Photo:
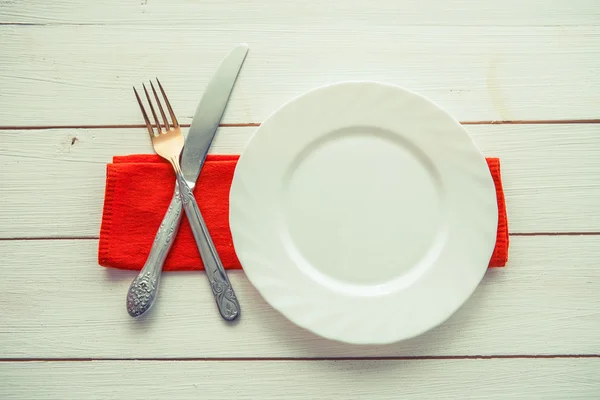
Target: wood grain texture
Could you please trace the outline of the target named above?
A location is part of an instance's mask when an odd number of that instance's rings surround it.
[[[515,399],[597,399],[600,394],[600,381],[598,377],[600,359],[555,360],[464,360],[370,361],[253,362],[112,362],[42,363],[0,363],[0,396],[5,400],[51,400],[124,398],[137,399],[220,400],[224,398],[273,400],[330,398],[356,400],[401,399],[480,399],[484,400]]]
[[[242,306],[241,320],[234,326],[227,326],[218,314],[204,273],[166,273],[162,282],[158,302],[147,317],[141,320],[132,320],[125,311],[125,298],[128,287],[134,276],[134,272],[106,269],[97,265],[97,240],[0,241],[3,277],[0,283],[0,358],[174,358],[283,357],[420,356],[600,354],[600,270],[596,267],[600,236],[558,237],[513,237],[507,268],[489,270],[473,296],[454,316],[437,328],[414,339],[387,346],[352,346],[323,339],[295,326],[267,304],[247,280],[243,271],[231,271],[229,275]]]
[[[99,233],[104,190],[105,167],[113,155],[154,152],[143,128],[125,129],[72,129],[13,131],[0,131],[0,164],[3,169],[0,185],[3,194],[0,198],[0,238],[35,237],[97,237]],[[600,124],[568,124],[564,125],[535,125],[465,126],[485,156],[500,157],[511,232],[600,232],[600,179],[600,148],[597,144],[600,133]],[[240,154],[256,127],[240,128],[219,128],[211,152],[224,154]],[[15,214],[19,216],[19,224],[14,223]]]
[[[588,25],[598,25],[600,11],[595,0],[558,0],[549,5],[546,0],[508,0],[501,2],[493,0],[430,0],[425,8],[420,0],[379,1],[375,4],[368,2],[349,2],[342,0],[331,0],[317,4],[304,3],[293,0],[230,0],[225,8],[220,0],[205,0],[197,3],[184,0],[145,0],[134,2],[108,0],[101,3],[85,3],[75,0],[62,0],[50,2],[31,0],[25,2],[5,1],[0,2],[0,24],[69,24],[136,25],[158,23],[167,25],[198,26],[209,24],[239,26],[282,26],[314,25],[326,23],[342,26],[362,26],[372,24],[391,26],[422,25],[486,26],[503,25],[509,26]]]
[[[315,87],[343,80],[376,80],[401,85],[428,97],[462,121],[485,120],[533,120],[598,118],[600,26],[413,26],[382,18],[383,12],[359,23],[337,16],[335,20],[315,17],[311,12],[299,12],[289,5],[274,7],[287,14],[276,17],[248,18],[222,23],[233,12],[222,6],[200,23],[174,27],[154,24],[113,26],[80,25],[0,26],[0,45],[4,53],[0,60],[0,126],[119,124],[139,123],[140,116],[130,88],[158,75],[164,84],[181,122],[189,123],[202,93],[222,58],[236,43],[245,42],[251,47],[223,120],[227,123],[261,122],[285,102]],[[177,62],[159,62],[161,54],[168,54]],[[373,7],[363,1],[363,7]]]

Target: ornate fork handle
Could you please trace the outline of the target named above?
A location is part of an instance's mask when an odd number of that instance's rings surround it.
[[[231,321],[237,318],[240,313],[240,306],[215,247],[192,192],[193,187],[186,182],[181,173],[177,173],[177,179],[180,190],[180,197],[189,222],[203,262],[218,309],[222,317],[226,320]]]
[[[158,290],[160,277],[164,262],[170,250],[175,235],[179,228],[182,215],[182,204],[177,185],[173,197],[163,220],[156,234],[151,250],[144,266],[138,275],[131,284],[128,291],[126,304],[128,313],[133,317],[139,317],[150,309],[155,301]]]

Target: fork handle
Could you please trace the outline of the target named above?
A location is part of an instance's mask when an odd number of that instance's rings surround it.
[[[230,321],[235,320],[240,314],[240,308],[239,303],[224,268],[201,213],[192,191],[192,187],[183,177],[181,173],[177,173],[177,180],[179,185],[181,201],[189,222],[206,271],[213,294],[219,311],[221,315],[225,320]]]
[[[126,303],[129,315],[133,317],[138,317],[147,312],[153,305],[157,295],[160,277],[164,262],[172,245],[174,237],[178,231],[182,215],[182,206],[178,188],[176,187],[172,200],[157,232],[151,249],[147,259],[145,265],[131,284],[128,291]]]

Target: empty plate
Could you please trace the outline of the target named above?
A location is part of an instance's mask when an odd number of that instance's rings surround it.
[[[249,279],[268,303],[296,324],[321,336],[348,343],[367,344],[389,343],[413,337],[442,323],[468,299],[484,275],[495,245],[498,215],[494,184],[485,159],[461,125],[446,112],[424,97],[399,87],[373,82],[344,82],[315,89],[285,104],[264,122],[250,140],[237,165],[230,193],[230,224],[236,252]]]

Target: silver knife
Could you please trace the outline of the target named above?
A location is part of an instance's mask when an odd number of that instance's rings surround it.
[[[183,206],[182,202],[187,202],[204,162],[226,107],[231,92],[248,51],[248,45],[242,44],[233,49],[221,63],[206,89],[197,108],[187,135],[180,165],[186,181],[177,183],[171,202],[158,230],[145,265],[129,287],[127,298],[127,310],[130,316],[139,317],[148,311],[155,302],[164,261],[171,247],[181,221]],[[194,234],[218,308],[223,318],[227,320],[236,319],[240,314],[239,304],[220,261],[200,212],[190,209],[188,215]],[[201,237],[197,237],[198,233],[203,233]],[[179,191],[182,184],[183,190]]]

